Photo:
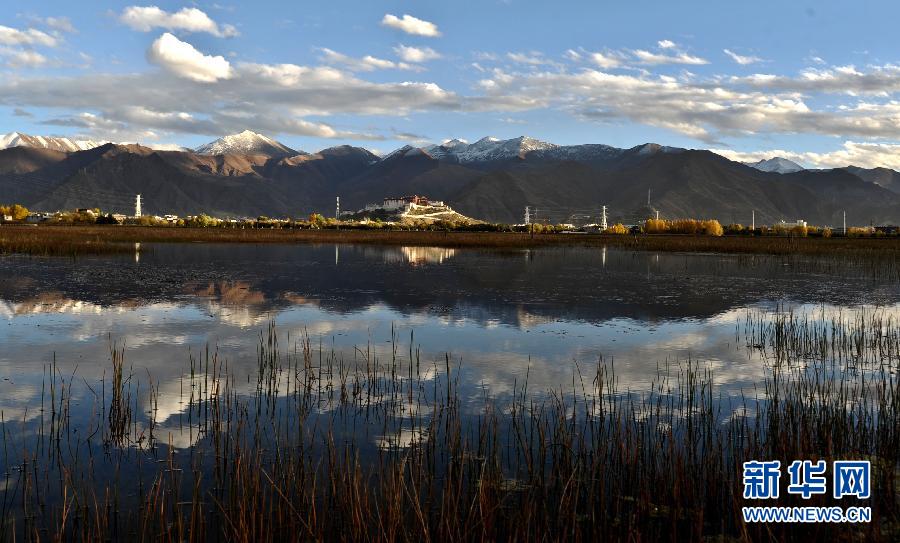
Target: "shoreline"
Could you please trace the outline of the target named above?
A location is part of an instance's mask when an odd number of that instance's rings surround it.
[[[132,251],[124,243],[214,243],[313,244],[322,243],[421,246],[456,248],[516,249],[561,246],[566,247],[602,247],[649,251],[735,254],[806,255],[888,258],[900,258],[900,237],[870,238],[811,238],[768,236],[710,236],[667,234],[589,234],[494,232],[428,231],[328,229],[252,229],[124,226],[59,226],[3,225],[0,229],[0,254],[65,255],[119,253]]]

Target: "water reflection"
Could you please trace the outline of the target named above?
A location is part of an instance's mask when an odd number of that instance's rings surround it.
[[[217,409],[225,403],[268,434],[260,450],[276,450],[281,433],[302,421],[311,447],[302,454],[321,459],[327,430],[335,443],[358,444],[361,463],[431,440],[444,424],[431,425],[444,411],[434,399],[459,394],[460,425],[479,425],[488,408],[507,409],[513,396],[525,402],[552,389],[558,398],[597,397],[603,381],[594,379],[599,368],[610,368],[621,397],[645,397],[660,374],[670,375],[691,364],[706,373],[723,408],[716,416],[724,421],[755,414],[753,401],[779,361],[770,344],[779,337],[770,325],[804,327],[787,336],[804,340],[788,348],[793,365],[813,360],[833,368],[859,362],[845,357],[857,345],[879,357],[852,368],[859,373],[896,358],[896,328],[900,318],[900,284],[896,277],[814,259],[637,253],[610,249],[549,249],[497,252],[424,248],[331,246],[157,245],[131,255],[75,260],[0,256],[0,427],[14,444],[0,469],[9,474],[33,451],[53,462],[51,434],[64,426],[70,461],[90,466],[101,486],[112,476],[128,501],[156,469],[171,443],[174,472],[206,469],[203,481],[215,481],[209,462],[220,459],[218,438],[239,435]],[[649,402],[630,412],[668,434],[690,410],[673,404],[673,420],[654,418]],[[611,412],[613,397],[596,402],[563,401],[564,414]],[[110,415],[110,390],[121,390],[131,415],[120,420]],[[114,349],[125,353],[123,385],[113,389]],[[814,349],[837,345],[846,351],[820,356]],[[271,417],[261,427],[254,415],[265,412]],[[109,429],[126,419],[115,436]],[[123,503],[122,510],[145,505]],[[501,426],[498,435],[513,435]]]
[[[637,253],[610,249],[550,249],[498,252],[412,247],[197,245],[157,245],[141,253],[140,263],[119,256],[65,260],[0,256],[0,314],[7,323],[0,331],[0,373],[0,395],[18,417],[31,399],[47,364],[55,358],[60,366],[88,377],[102,376],[108,365],[110,341],[125,345],[130,362],[159,379],[161,412],[169,416],[175,408],[163,399],[181,377],[189,350],[215,349],[235,367],[250,371],[255,363],[259,329],[274,318],[282,331],[282,346],[289,349],[303,334],[315,339],[316,346],[340,351],[352,359],[356,349],[366,349],[388,358],[396,344],[420,349],[426,365],[440,363],[447,352],[463,364],[469,385],[496,396],[506,395],[527,375],[534,388],[553,388],[572,381],[575,361],[587,367],[601,358],[615,361],[622,381],[638,387],[651,381],[659,364],[691,358],[702,360],[715,370],[717,380],[735,389],[759,383],[764,371],[757,354],[744,348],[734,336],[750,308],[787,303],[800,311],[839,312],[860,306],[881,306],[886,314],[897,315],[900,287],[892,278],[831,273],[828,262],[773,257]]]

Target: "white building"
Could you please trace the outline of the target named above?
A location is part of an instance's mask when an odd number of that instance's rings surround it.
[[[388,197],[383,199],[382,203],[370,203],[365,206],[364,211],[381,211],[404,212],[421,207],[447,207],[443,201],[433,201],[424,196],[412,195],[414,196],[396,197]]]

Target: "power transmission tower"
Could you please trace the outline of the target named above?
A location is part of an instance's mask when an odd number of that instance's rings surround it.
[[[134,214],[135,218],[140,218],[142,215],[142,207],[141,194],[137,194],[136,196],[135,203],[135,212]]]

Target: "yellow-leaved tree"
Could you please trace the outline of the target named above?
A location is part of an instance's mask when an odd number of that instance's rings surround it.
[[[622,223],[617,223],[609,227],[603,232],[609,234],[616,234],[620,235],[628,233],[628,229]]]

